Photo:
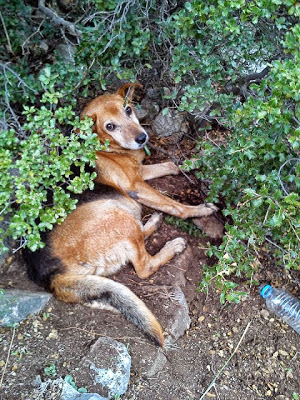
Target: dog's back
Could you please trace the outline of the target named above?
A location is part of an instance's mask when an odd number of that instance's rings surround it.
[[[140,205],[117,189],[110,187],[97,186],[93,192],[88,191],[82,195],[78,206],[66,219],[61,225],[57,225],[44,239],[46,247],[33,253],[28,250],[23,251],[24,258],[28,265],[28,272],[31,279],[52,292],[61,300],[68,302],[85,304],[94,307],[102,308],[106,306],[114,307],[148,334],[159,345],[163,346],[163,335],[160,325],[145,304],[127,288],[123,285],[104,277],[116,272],[125,264],[138,256],[139,247],[144,241],[142,229]]]

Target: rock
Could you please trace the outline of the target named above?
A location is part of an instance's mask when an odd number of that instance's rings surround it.
[[[167,362],[167,358],[164,353],[164,350],[156,346],[151,345],[141,342],[136,342],[131,345],[131,349],[132,361],[133,370],[142,375],[149,378],[155,376],[159,372],[163,370]],[[167,338],[166,341],[168,343],[170,339]]]
[[[48,379],[43,382],[38,374],[32,383],[35,388],[32,394],[32,398],[37,399],[41,399],[48,398],[60,400],[109,400],[103,397],[96,393],[81,393],[65,380],[61,376],[54,380]]]
[[[113,339],[106,337],[104,337],[97,340],[95,344],[91,348],[89,354],[80,361],[80,370],[78,374],[78,379],[79,381],[83,374],[83,370],[87,371],[85,375],[84,384],[87,385],[100,394],[109,398],[124,394],[127,389],[130,376],[131,358],[125,345]]]
[[[142,109],[146,111],[147,113],[147,117],[151,118],[149,119],[154,119],[155,117],[159,112],[160,108],[158,104],[152,100],[146,97],[142,100],[141,105]]]
[[[161,99],[161,93],[160,89],[150,88],[149,88],[146,93],[146,97],[151,100],[153,104],[153,101],[157,101]]]
[[[222,222],[215,216],[211,215],[206,217],[198,218],[193,219],[194,224],[202,230],[209,238],[216,239],[220,239],[223,237],[224,233],[224,226]]]
[[[66,44],[60,43],[62,44],[58,44],[55,49],[58,54],[63,58],[65,62],[69,63],[74,64],[74,62],[75,46],[74,46],[70,44]]]
[[[173,314],[168,327],[166,329],[169,333],[176,341],[180,336],[184,335],[185,331],[190,327],[191,320],[189,316],[189,310],[188,305],[183,292],[180,287],[176,287],[171,290],[170,295],[171,300],[176,306],[172,314]]]
[[[135,107],[134,110],[136,115],[139,120],[140,121],[141,121],[147,118],[148,116],[149,118],[149,113],[147,109],[140,107]]]
[[[96,393],[82,393],[78,392],[75,388],[65,381],[63,384],[60,400],[108,400],[107,398],[103,397]]]
[[[3,294],[0,295],[0,326],[9,326],[13,325],[22,321],[31,314],[34,314],[38,312],[45,306],[52,296],[51,294],[44,292],[35,292],[19,290],[13,290],[5,290]]]
[[[164,319],[159,321],[162,325],[164,330],[168,335],[165,340],[164,350],[154,345],[147,341],[143,342],[135,342],[131,344],[132,365],[134,370],[147,377],[152,377],[160,371],[162,371],[167,361],[167,357],[163,354],[169,350],[174,350],[175,343],[178,338],[183,335],[190,325],[189,309],[183,292],[180,287],[170,287],[163,286],[159,287],[156,287],[158,293],[155,299],[155,304],[152,304],[152,308],[155,315],[157,315],[154,309],[159,308],[164,311]]]
[[[47,42],[48,41],[42,40],[39,43],[39,49],[40,49],[42,53],[47,53],[49,50],[49,46]]]
[[[177,143],[181,139],[183,135],[189,131],[187,122],[185,121],[184,114],[179,112],[175,110],[169,110],[169,114],[164,115],[161,111],[157,116],[154,121],[153,126],[153,130],[155,134],[159,137],[164,138],[171,138],[173,143]]]

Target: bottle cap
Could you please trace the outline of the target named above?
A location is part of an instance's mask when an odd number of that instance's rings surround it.
[[[270,285],[266,285],[261,289],[260,293],[263,298],[268,298],[271,294],[273,290],[272,286]]]

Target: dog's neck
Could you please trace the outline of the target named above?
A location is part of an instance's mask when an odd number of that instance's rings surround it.
[[[110,156],[114,156],[118,157],[118,155],[124,155],[135,159],[138,163],[142,163],[145,157],[145,152],[143,148],[138,150],[132,150],[124,149],[118,146],[113,146],[108,149],[108,150],[96,152],[100,155],[105,155],[105,153],[109,153]]]

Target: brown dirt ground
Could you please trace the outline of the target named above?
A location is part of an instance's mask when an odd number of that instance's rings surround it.
[[[268,312],[255,287],[248,288],[248,298],[239,304],[220,305],[218,295],[212,288],[207,295],[196,291],[196,283],[201,280],[201,263],[210,262],[203,251],[208,238],[197,239],[184,234],[174,227],[164,224],[149,240],[147,245],[150,252],[154,252],[168,240],[178,236],[185,236],[193,253],[194,261],[185,273],[187,281],[184,291],[189,305],[191,326],[184,336],[178,339],[175,346],[166,352],[167,362],[161,371],[151,378],[144,377],[135,366],[140,354],[133,350],[150,345],[146,337],[136,328],[118,315],[111,316],[108,312],[89,309],[79,305],[69,305],[52,298],[43,313],[27,319],[17,328],[12,342],[13,329],[0,328],[0,380],[3,376],[3,388],[0,394],[0,400],[15,400],[32,399],[32,381],[38,374],[45,378],[44,368],[54,362],[58,376],[69,374],[76,377],[76,384],[91,389],[78,369],[78,364],[99,336],[108,335],[128,345],[132,360],[131,378],[128,391],[121,399],[128,400],[140,400],[153,399],[157,400],[216,399],[224,400],[245,399],[251,400],[264,399],[296,400],[296,394],[300,395],[300,356],[299,335]],[[173,197],[190,203],[199,202],[199,192],[182,176],[157,179],[154,185],[168,190]],[[10,288],[37,289],[28,279],[20,253],[9,267],[3,269],[0,278],[0,287]],[[256,274],[255,279],[293,290],[299,282],[294,274],[267,263],[264,268]],[[162,272],[158,271],[152,278],[141,282],[129,265],[115,278],[125,283],[134,291],[139,292],[138,288],[148,286],[155,292],[155,286],[162,278]],[[160,306],[153,296],[141,295],[160,321]],[[201,397],[214,378],[225,365],[224,369],[205,397]],[[244,337],[232,359],[226,364],[244,333]],[[10,358],[4,375],[4,362],[10,352]],[[172,264],[168,270],[171,277]]]

